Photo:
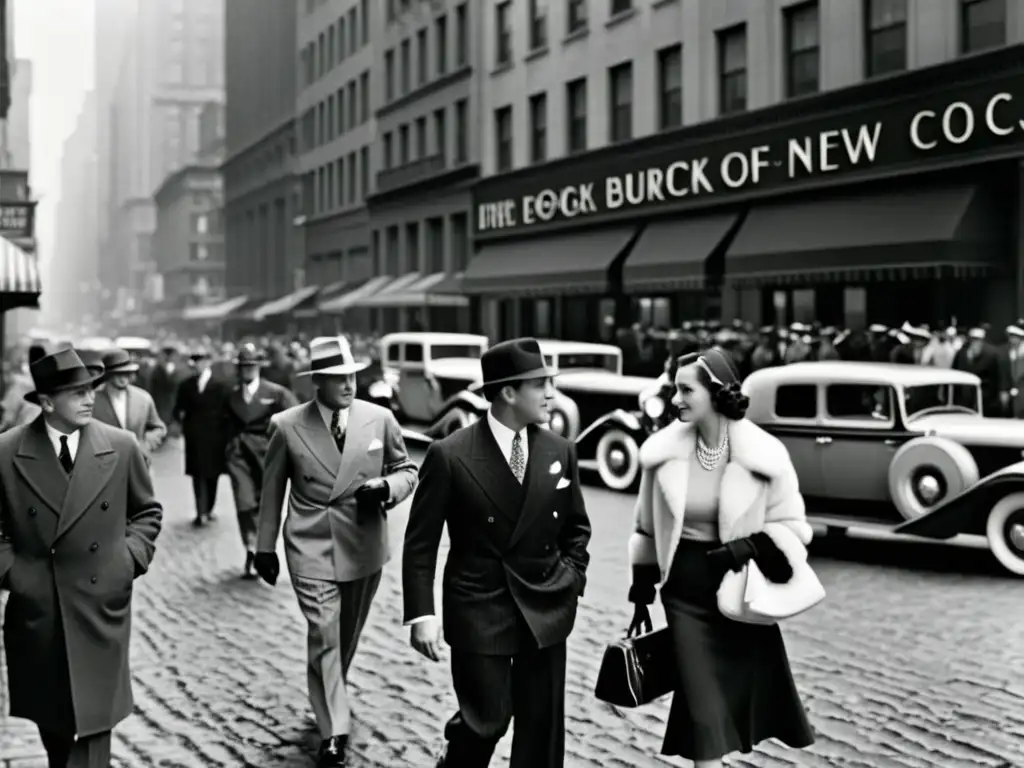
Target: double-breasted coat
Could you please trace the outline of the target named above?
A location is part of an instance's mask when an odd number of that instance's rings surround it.
[[[175,407],[175,418],[181,425],[184,442],[185,474],[192,477],[213,478],[219,477],[225,470],[226,424],[224,414],[226,400],[231,391],[230,385],[211,374],[201,393],[198,387],[198,373],[182,383],[178,391]]]
[[[86,736],[108,731],[131,713],[133,703],[129,666],[129,646],[133,581],[149,569],[161,527],[162,507],[155,497],[141,448],[131,433],[94,421],[82,429],[73,472],[69,478],[60,464],[41,417],[0,436],[0,523],[4,536],[0,543],[0,585],[10,591],[4,624],[11,715],[32,720],[45,729]]]
[[[404,620],[435,614],[434,597],[435,568],[442,531],[447,523],[450,545],[443,580],[443,623],[445,639],[452,648],[486,655],[514,655],[521,649],[521,616],[540,649],[565,641],[574,626],[578,601],[584,590],[591,528],[582,496],[574,445],[549,430],[532,426],[527,429],[528,451],[527,471],[522,484],[517,481],[492,434],[486,417],[428,447],[406,529],[403,557]]]

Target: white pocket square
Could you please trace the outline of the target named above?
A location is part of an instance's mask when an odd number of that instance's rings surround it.
[[[368,451],[382,450],[382,443],[379,438],[375,438],[371,440],[371,441],[368,447]]]
[[[562,467],[560,461],[556,460],[549,468],[549,474],[554,475],[561,473]]]
[[[569,479],[564,477],[560,478],[556,486],[556,490],[561,490],[569,487],[570,483]]]

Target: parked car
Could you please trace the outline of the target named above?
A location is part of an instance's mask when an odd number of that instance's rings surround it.
[[[759,370],[748,377],[742,386],[750,398],[748,417],[782,440],[792,458],[808,508],[808,518],[840,533],[851,527],[868,527],[943,541],[962,533],[984,535],[995,558],[1010,572],[1024,577],[1024,421],[982,417],[980,379],[971,373],[932,367],[854,362],[808,362]]]

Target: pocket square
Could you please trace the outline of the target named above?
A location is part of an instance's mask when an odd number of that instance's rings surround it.
[[[367,450],[370,451],[381,450],[383,446],[381,440],[377,438],[373,438],[370,443]]]
[[[554,475],[561,473],[562,467],[561,462],[557,460],[552,463],[549,469],[549,474]]]
[[[556,486],[556,490],[561,490],[569,487],[570,483],[568,478],[563,477],[559,479],[559,480]]]

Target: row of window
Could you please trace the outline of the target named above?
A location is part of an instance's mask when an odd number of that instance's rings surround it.
[[[394,225],[372,232],[372,256],[373,274],[395,276],[412,272],[434,274],[446,271],[445,254],[451,252],[451,273],[463,272],[468,264],[470,253],[470,231],[468,215],[464,212],[447,215],[448,223],[448,243],[445,234],[445,216],[428,218],[422,221],[411,221],[401,225]]]
[[[349,56],[353,55],[369,44],[370,34],[369,0],[360,0],[359,5],[351,7],[347,14],[343,15],[300,51],[300,72],[303,87],[311,85],[341,63]]]
[[[328,144],[358,126],[366,124],[370,119],[370,74],[368,69],[358,77],[353,79],[313,107],[306,110],[301,119],[301,136],[303,152]]]
[[[421,116],[410,123],[402,124],[394,131],[388,131],[383,134],[382,153],[382,163],[385,170],[403,167],[412,162],[434,156],[441,158],[442,163],[447,163],[448,119],[447,108],[442,107],[434,111],[431,118],[433,142],[428,134],[431,129],[426,116]],[[453,158],[455,165],[469,162],[469,132],[468,99],[462,99],[453,104],[454,118],[454,137]]]
[[[449,73],[449,54],[448,19],[447,14],[442,14],[433,19],[432,36],[430,27],[422,27],[415,33],[416,57],[416,82],[413,84],[413,63],[412,38],[406,38],[398,46],[398,69],[396,74],[396,59],[394,48],[384,53],[385,89],[385,104],[405,95],[415,88],[422,87],[433,79],[442,77]],[[468,64],[468,3],[464,2],[455,9],[454,69],[460,69]]]
[[[303,178],[303,199],[309,202],[305,210],[308,215],[316,216],[328,213],[348,206],[360,204],[370,192],[371,161],[368,147],[364,147],[306,173]]]
[[[495,67],[504,67],[512,62],[512,25],[513,3],[509,0],[504,0],[495,7]],[[545,49],[548,45],[548,11],[549,3],[545,0],[529,0],[528,13],[528,47],[531,52]],[[588,28],[588,15],[587,0],[564,0],[564,34],[567,38]],[[632,10],[632,0],[612,0],[611,12],[613,16]]]

